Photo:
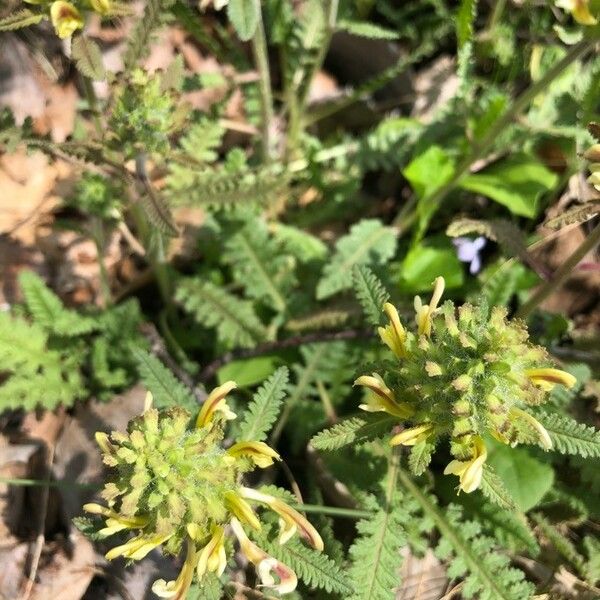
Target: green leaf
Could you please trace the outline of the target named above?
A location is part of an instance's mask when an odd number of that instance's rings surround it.
[[[352,21],[341,19],[336,25],[339,30],[342,30],[353,35],[372,39],[397,40],[399,36],[397,32],[369,22]]]
[[[490,465],[486,464],[484,467],[481,485],[482,494],[489,500],[495,504],[509,510],[515,510],[515,504],[514,500],[504,485],[501,478],[496,473]]]
[[[495,445],[490,448],[487,463],[493,468],[517,506],[522,512],[526,512],[538,504],[554,483],[554,472],[551,466],[531,457],[524,449],[512,448],[502,445]]]
[[[250,40],[256,31],[260,15],[260,5],[258,0],[229,0],[227,7],[227,14],[229,19],[241,40],[246,41]]]
[[[44,13],[36,14],[28,9],[24,9],[0,19],[0,31],[10,31],[30,26],[41,22],[44,18]]]
[[[166,366],[155,356],[143,350],[132,346],[131,351],[137,362],[141,380],[153,397],[153,405],[158,408],[163,408],[180,406],[193,412],[198,409],[198,404],[189,389],[180,382]]]
[[[367,321],[371,324],[376,326],[382,324],[383,306],[389,299],[389,294],[381,282],[367,266],[359,265],[353,269],[353,285],[357,298],[362,306]]]
[[[318,238],[296,227],[280,223],[276,223],[272,227],[274,231],[275,238],[281,242],[284,248],[298,260],[302,263],[307,263],[313,261],[321,261],[325,259],[327,255],[327,246]]]
[[[395,597],[395,588],[400,584],[399,571],[402,561],[401,548],[406,542],[403,526],[402,509],[399,507],[388,511],[384,510],[379,511],[372,519],[360,521],[357,525],[359,536],[350,549],[350,553],[353,563],[349,571],[350,576],[354,584],[355,591],[350,600],[388,600]]]
[[[294,570],[299,577],[310,587],[323,589],[327,592],[340,594],[344,597],[348,596],[352,590],[348,583],[346,574],[334,561],[325,554],[303,545],[298,539],[293,538],[283,546],[279,542],[268,540],[261,541],[267,552]]]
[[[319,450],[335,450],[350,444],[357,444],[375,439],[390,433],[393,426],[397,423],[397,419],[388,416],[372,415],[366,415],[363,417],[354,417],[341,421],[327,430],[322,431],[313,437],[310,443],[315,448]]]
[[[258,357],[233,361],[224,366],[217,371],[217,379],[220,384],[233,379],[240,387],[248,387],[262,382],[274,372],[281,359],[276,355],[266,355]]]
[[[447,289],[459,287],[464,284],[464,268],[457,256],[455,248],[449,245],[430,245],[420,244],[410,249],[402,264],[400,285],[402,289],[408,292],[421,292],[430,290],[432,282],[439,276],[443,276],[445,280]]]
[[[352,226],[349,233],[338,240],[334,256],[324,269],[323,274],[317,286],[317,299],[324,299],[338,292],[352,287],[352,272],[355,266],[360,265],[380,266],[385,264],[394,256],[396,249],[396,235],[392,229],[383,225],[378,219],[365,219]]]
[[[79,35],[73,40],[72,47],[72,55],[75,60],[78,70],[85,76],[93,80],[99,81],[105,79],[106,73],[100,49],[94,41],[83,35]]]
[[[264,441],[273,424],[278,417],[289,380],[289,370],[285,367],[280,367],[259,389],[254,395],[251,403],[244,414],[243,420],[240,426],[240,432],[238,438],[241,440]]]
[[[507,207],[513,214],[531,218],[535,217],[538,211],[538,200],[540,196],[553,188],[558,180],[558,176],[527,154],[517,154],[490,167],[479,173],[469,175],[461,180],[459,185],[464,189],[481,194]]]
[[[600,457],[600,431],[592,427],[578,422],[570,417],[561,415],[556,413],[547,413],[543,411],[535,411],[534,416],[546,429],[553,443],[553,449],[562,454],[578,455],[584,458],[591,457]]]
[[[98,320],[80,315],[74,310],[66,309],[57,295],[49,289],[41,278],[32,271],[22,271],[19,275],[19,283],[24,296],[26,307],[36,323],[50,332],[60,336],[69,337],[74,337],[92,332],[101,328]]]
[[[473,26],[476,16],[477,0],[462,0],[458,11],[456,23],[458,46],[460,50],[466,43],[472,41],[473,35]]]
[[[414,475],[421,475],[427,468],[431,460],[432,453],[435,449],[434,445],[425,441],[421,441],[413,446],[410,450],[409,458],[408,462],[410,470]]]
[[[192,314],[198,322],[207,327],[216,329],[219,337],[227,346],[232,347],[240,346],[251,347],[267,338],[267,332],[255,313],[250,302],[243,301],[211,283],[190,278],[181,282],[176,291],[176,300],[181,303],[186,310]]]

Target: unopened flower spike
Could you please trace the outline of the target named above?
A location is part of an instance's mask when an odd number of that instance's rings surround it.
[[[571,388],[577,381],[572,375],[552,365],[545,349],[530,342],[525,325],[518,320],[508,321],[505,308],[465,304],[457,309],[450,300],[440,305],[445,280],[439,276],[435,281],[431,300],[425,306],[419,296],[415,298],[416,332],[409,332],[401,325],[396,309],[388,303],[383,308],[390,321],[388,326],[379,328],[380,338],[398,360],[384,362],[379,372],[359,377],[354,384],[367,388],[367,401],[359,407],[368,412],[382,411],[396,417],[404,427],[389,440],[391,446],[406,446],[416,453],[413,465],[429,456],[440,440],[449,440],[452,459],[444,473],[459,476],[459,490],[470,493],[480,487],[488,454],[485,438],[490,436],[500,442],[512,446],[522,443],[536,444],[546,451],[552,448],[552,437],[527,407],[542,404],[556,384]],[[431,445],[430,452],[423,452],[423,444]],[[419,462],[418,473],[428,465]]]
[[[293,570],[269,555],[249,539],[247,531],[261,529],[260,517],[255,508],[268,508],[280,517],[280,543],[285,543],[296,533],[319,551],[323,549],[321,537],[305,517],[278,498],[242,485],[243,474],[257,467],[266,468],[281,458],[277,452],[261,441],[239,440],[227,449],[223,447],[224,430],[227,420],[235,416],[228,407],[226,397],[237,385],[229,381],[210,392],[195,421],[189,412],[180,407],[159,411],[147,403],[144,412],[129,423],[127,433],[97,433],[96,437],[105,464],[112,468],[113,475],[100,494],[107,505],[92,503],[84,505],[83,510],[102,519],[97,533],[105,537],[130,531],[132,538],[108,550],[105,558],[112,560],[121,557],[131,560],[141,560],[154,549],[160,547],[164,553],[174,555],[185,554],[183,566],[177,578],[171,581],[156,580],[151,588],[158,597],[184,600],[194,578],[200,580],[208,573],[222,574],[227,564],[225,537],[231,530],[247,559],[255,565],[261,584],[286,594],[296,588],[297,578]]]

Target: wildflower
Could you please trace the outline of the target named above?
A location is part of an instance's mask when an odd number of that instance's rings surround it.
[[[70,3],[63,0],[56,0],[51,4],[50,11],[51,21],[58,36],[62,39],[69,38],[78,29],[83,28],[84,23],[81,15],[77,8]]]
[[[379,330],[382,341],[399,360],[384,362],[379,372],[359,377],[354,383],[368,389],[368,401],[359,407],[368,412],[382,411],[397,418],[404,426],[402,431],[392,436],[389,443],[393,446],[406,446],[416,453],[415,472],[423,472],[423,443],[435,447],[443,439],[448,439],[452,458],[444,473],[459,475],[459,488],[469,494],[480,486],[487,456],[484,439],[487,434],[502,443],[511,445],[533,443],[548,451],[552,446],[551,435],[527,409],[527,405],[539,405],[545,401],[548,393],[557,385],[572,387],[576,381],[572,375],[551,365],[545,349],[530,342],[523,322],[507,320],[507,310],[499,307],[489,308],[482,301],[478,307],[466,304],[456,309],[450,300],[439,306],[444,286],[443,278],[437,277],[429,304],[424,304],[419,297],[415,299],[416,331],[408,331],[401,326],[395,309],[386,304],[384,309],[390,320],[389,325]]]
[[[472,458],[467,461],[454,460],[450,462],[444,470],[444,474],[451,474],[458,475],[460,481],[459,485],[460,489],[466,493],[470,493],[476,490],[480,485],[483,473],[483,466],[487,458],[487,451],[484,443],[481,437],[477,436],[474,441],[472,450],[473,454]]]
[[[473,275],[477,274],[481,268],[481,260],[480,253],[487,243],[486,237],[480,236],[472,240],[466,237],[458,237],[452,240],[453,243],[457,250],[457,255],[459,260],[469,264],[469,272]]]
[[[585,25],[593,25],[597,24],[597,20],[590,11],[589,0],[557,0],[555,5],[571,13],[574,19],[579,23]]]
[[[284,593],[292,591],[298,580],[292,570],[267,554],[248,538],[245,529],[261,530],[260,519],[252,504],[271,509],[280,517],[280,543],[285,543],[296,533],[319,551],[323,549],[323,543],[318,533],[303,515],[278,498],[242,485],[242,475],[256,467],[265,468],[280,458],[278,453],[263,442],[240,440],[227,449],[222,448],[225,422],[236,416],[227,405],[226,397],[235,387],[235,382],[228,382],[211,391],[195,421],[189,412],[181,408],[159,411],[148,404],[143,414],[130,422],[127,433],[97,433],[96,438],[106,464],[113,468],[114,476],[100,493],[107,505],[92,503],[84,505],[84,510],[103,519],[97,533],[105,537],[121,532],[133,532],[131,539],[109,550],[105,557],[110,560],[120,557],[139,561],[156,547],[173,556],[185,550],[185,561],[177,578],[172,581],[157,580],[151,588],[161,598],[184,599],[195,574],[200,581],[209,571],[221,575],[226,566],[225,534],[230,524],[242,551],[255,566],[262,583]]]
[[[112,0],[90,0],[90,4],[93,10],[101,15],[105,15],[110,14],[112,7]]]

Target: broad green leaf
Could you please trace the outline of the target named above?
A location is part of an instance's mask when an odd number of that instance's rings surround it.
[[[254,385],[263,381],[273,373],[281,361],[276,355],[267,355],[259,357],[234,361],[224,366],[216,372],[219,385],[230,380],[234,380],[241,387],[245,387]]]
[[[255,32],[257,27],[260,14],[260,4],[258,0],[229,0],[227,7],[227,12],[229,19],[242,41],[247,41],[251,39]]]
[[[537,505],[552,486],[554,481],[554,472],[551,466],[531,457],[525,449],[513,448],[498,444],[489,448],[488,464],[493,467],[496,473],[503,483],[519,510],[526,512]]]
[[[558,176],[547,169],[544,165],[527,155],[520,153],[490,167],[483,172],[469,175],[460,181],[460,186],[464,189],[481,194],[507,207],[513,214],[531,218],[535,217],[538,212],[538,200],[541,195],[550,190],[557,184]]]
[[[400,284],[403,289],[409,292],[421,292],[430,290],[432,282],[439,276],[444,276],[447,289],[459,287],[464,283],[464,267],[457,257],[455,249],[449,245],[428,245],[424,243],[411,248],[401,266],[401,277]]]

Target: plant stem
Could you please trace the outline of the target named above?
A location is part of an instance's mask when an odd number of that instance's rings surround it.
[[[273,102],[268,53],[265,31],[262,16],[262,12],[259,4],[258,11],[258,22],[255,33],[252,39],[252,47],[256,66],[259,76],[259,84],[261,99],[261,107],[262,115],[261,119],[263,158],[265,163],[271,162],[271,151],[272,153],[270,130],[273,119]]]
[[[296,509],[303,512],[321,514],[335,516],[345,518],[359,519],[370,518],[374,513],[366,510],[350,509],[346,508],[325,506],[309,504],[297,504],[291,506]]]
[[[67,481],[48,481],[28,479],[17,479],[0,477],[0,484],[27,487],[37,487],[44,486],[56,488],[70,488],[93,489],[100,489],[101,484],[71,482]]]
[[[92,81],[89,77],[82,75],[83,86],[85,95],[91,112],[97,135],[102,139],[104,135],[104,130],[100,118],[97,104],[97,100]]]
[[[553,277],[541,285],[533,295],[518,311],[516,316],[525,320],[530,315],[532,311],[566,281],[580,261],[592,250],[600,243],[600,223],[598,223],[591,233],[567,259],[555,273]]]
[[[472,164],[485,155],[494,145],[498,137],[503,131],[536,97],[540,93],[570,65],[591,49],[597,40],[592,39],[584,39],[572,47],[562,59],[552,67],[537,81],[531,84],[497,120],[492,125],[485,136],[480,142],[473,145],[471,152],[464,157],[456,167],[453,175],[449,181],[427,198],[428,205],[439,205],[468,172]],[[400,223],[397,216],[393,225],[397,227]],[[424,230],[416,237],[417,242],[424,233]]]

